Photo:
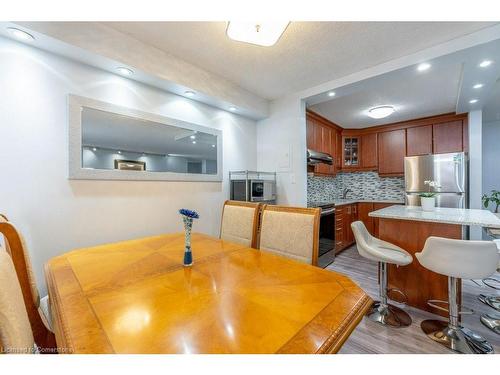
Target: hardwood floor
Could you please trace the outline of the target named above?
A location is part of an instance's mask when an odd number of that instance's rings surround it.
[[[395,303],[394,304],[405,309],[412,318],[413,322],[411,326],[406,328],[388,328],[364,318],[346,342],[339,353],[408,353],[412,354],[421,353],[455,353],[429,339],[420,329],[421,321],[427,319],[442,319],[430,313]],[[377,299],[378,294],[377,273],[377,263],[366,259],[359,256],[355,245],[337,255],[335,262],[329,265],[326,269],[346,274],[373,298]],[[464,306],[471,308],[475,311],[475,315],[463,315],[463,325],[480,334],[490,342],[496,353],[500,353],[500,336],[491,331],[480,323],[479,318],[482,313],[494,313],[494,310],[478,301],[477,296],[481,293],[494,294],[499,292],[487,287],[478,287],[470,280],[463,280],[463,292]],[[500,277],[497,272],[496,277]]]

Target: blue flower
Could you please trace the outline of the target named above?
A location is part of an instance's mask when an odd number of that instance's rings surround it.
[[[199,218],[199,214],[195,211],[183,208],[179,210],[179,213],[184,216],[189,217],[187,218],[197,219]]]

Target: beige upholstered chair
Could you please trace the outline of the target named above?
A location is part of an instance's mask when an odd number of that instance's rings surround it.
[[[315,265],[317,264],[319,240],[319,231],[320,209],[316,208],[303,208],[269,205],[265,205],[262,212],[260,241],[259,249],[271,252],[303,262]]]
[[[55,348],[55,338],[52,332],[51,325],[51,320],[49,310],[48,296],[41,298],[35,280],[28,251],[23,237],[14,225],[9,221],[5,215],[0,214],[0,232],[4,237],[4,241],[7,252],[11,257],[22,292],[24,301],[35,340],[38,346],[46,348]]]
[[[29,354],[35,350],[34,340],[20,285],[18,281],[12,260],[3,248],[0,248],[0,353],[8,353]]]
[[[253,203],[236,201],[226,201],[223,208],[220,236],[221,239],[241,244],[248,247],[256,248],[257,244],[257,238],[258,220],[261,207],[261,204],[257,203]]]

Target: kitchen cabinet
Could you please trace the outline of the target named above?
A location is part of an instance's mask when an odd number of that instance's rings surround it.
[[[360,137],[343,137],[343,143],[342,156],[343,154],[342,163],[342,167],[347,169],[360,167],[360,154],[359,156],[360,148]]]
[[[353,233],[351,227],[351,223],[357,220],[358,216],[358,204],[350,204],[336,207],[335,217],[336,223],[335,233],[336,249],[336,253],[340,252],[351,245],[355,242]]]
[[[372,218],[373,222],[373,235],[378,238],[379,236],[379,219],[375,218]],[[374,211],[387,207],[394,205],[393,203],[373,203],[373,211]]]
[[[378,169],[379,175],[404,175],[404,159],[406,155],[406,129],[398,129],[396,130],[386,131],[378,133],[378,143],[377,147],[378,153]]]
[[[358,204],[358,220],[362,221],[366,227],[370,234],[374,235],[374,218],[370,217],[368,214],[374,210],[374,204],[371,202],[361,202],[359,203]]]
[[[340,133],[336,129],[317,120],[311,116],[308,115],[306,121],[307,129],[307,148],[316,151],[327,153],[334,157],[334,165],[320,164],[309,167],[309,171],[319,175],[334,175],[337,171],[335,156],[337,137]]]
[[[436,154],[442,153],[461,152],[464,150],[463,139],[463,123],[461,119],[456,121],[452,121],[434,124],[433,125],[433,153]]]
[[[407,136],[407,156],[416,156],[423,155],[432,154],[433,150],[433,125],[426,125],[424,126],[412,127],[407,129],[406,138]]]
[[[360,145],[361,165],[362,169],[377,169],[378,164],[377,155],[377,133],[362,134],[360,141],[361,141]]]

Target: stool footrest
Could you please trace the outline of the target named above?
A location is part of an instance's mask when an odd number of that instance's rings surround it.
[[[500,290],[500,280],[496,278],[493,277],[483,278],[482,280],[485,285],[493,289]]]
[[[406,305],[408,301],[408,297],[407,296],[404,292],[397,288],[391,288],[387,290],[387,292],[388,294],[392,292],[398,293],[399,294],[404,297],[404,300],[402,301],[398,301],[390,297],[388,298],[395,302],[399,303],[404,304]]]
[[[442,311],[449,312],[449,308],[447,308],[437,305],[440,304],[444,304],[448,306],[449,302],[448,301],[438,300],[428,300],[427,303],[430,306],[434,308]],[[464,311],[459,311],[458,314],[461,315],[470,315],[474,314],[474,310],[462,306],[462,309],[466,310]]]

